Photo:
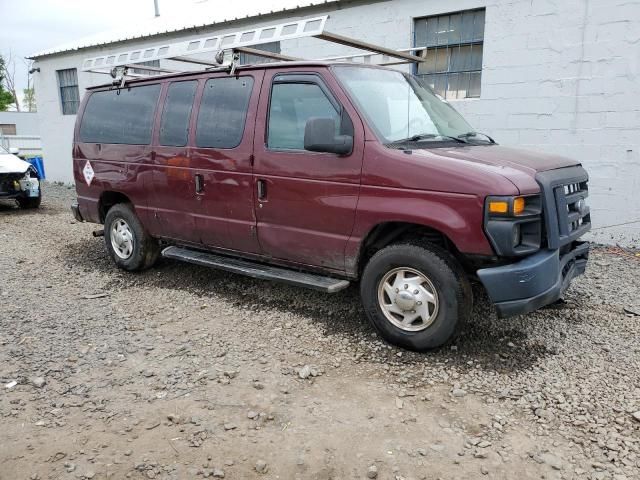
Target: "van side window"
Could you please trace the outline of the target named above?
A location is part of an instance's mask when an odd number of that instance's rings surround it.
[[[273,85],[272,89],[269,113],[267,146],[271,149],[287,149],[304,150],[304,134],[306,123],[311,117],[329,117],[335,119],[337,135],[340,129],[340,115],[322,90],[318,85],[310,83],[281,83]]]
[[[146,145],[150,144],[153,122],[160,91],[160,84],[155,84],[136,87],[94,92],[90,97],[85,108],[80,129],[80,141],[87,143]]]
[[[167,94],[161,123],[159,141],[160,145],[167,146],[186,146],[188,139],[190,117],[197,86],[197,81],[185,81],[183,82],[174,82],[169,85]]]
[[[253,86],[253,78],[248,76],[226,77],[210,79],[206,82],[198,115],[196,133],[196,147],[215,148],[236,148],[240,143],[243,136],[248,106]]]

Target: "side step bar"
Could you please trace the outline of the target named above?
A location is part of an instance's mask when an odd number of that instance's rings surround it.
[[[259,279],[272,280],[289,284],[313,289],[329,293],[337,292],[348,287],[350,283],[349,281],[278,267],[266,265],[242,259],[223,256],[176,246],[169,246],[162,251],[162,256],[168,258],[218,269]]]

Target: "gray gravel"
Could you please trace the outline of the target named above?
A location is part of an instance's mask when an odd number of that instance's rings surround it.
[[[1,478],[229,478],[373,478],[446,478],[552,478],[625,479],[640,478],[640,316],[633,313],[640,310],[640,256],[618,249],[594,247],[587,275],[573,283],[563,304],[515,319],[497,319],[477,286],[475,316],[454,345],[425,355],[403,351],[382,342],[365,322],[355,286],[332,296],[163,260],[151,271],[132,275],[115,269],[106,255],[102,241],[90,235],[95,226],[75,223],[67,209],[75,192],[63,186],[47,184],[42,209],[34,212],[21,211],[0,201],[0,411],[4,439],[0,444]]]

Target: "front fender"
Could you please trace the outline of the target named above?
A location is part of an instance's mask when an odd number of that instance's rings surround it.
[[[360,194],[353,233],[348,241],[345,253],[345,264],[347,272],[355,274],[361,247],[368,234],[380,224],[392,222],[408,223],[424,226],[441,233],[449,239],[461,253],[480,255],[493,255],[493,251],[482,229],[483,211],[483,199],[475,195],[443,192],[439,192],[363,185]]]

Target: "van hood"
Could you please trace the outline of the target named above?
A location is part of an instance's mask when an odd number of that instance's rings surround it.
[[[572,166],[579,165],[579,162],[565,157],[539,152],[528,151],[497,145],[471,145],[467,146],[422,150],[432,155],[437,155],[443,157],[496,167],[503,167],[515,169],[533,177],[539,172]],[[420,150],[414,150],[414,154],[420,152]]]
[[[26,173],[31,166],[29,163],[22,160],[16,156],[11,154],[6,154],[0,153],[0,174],[22,173],[20,174]]]

